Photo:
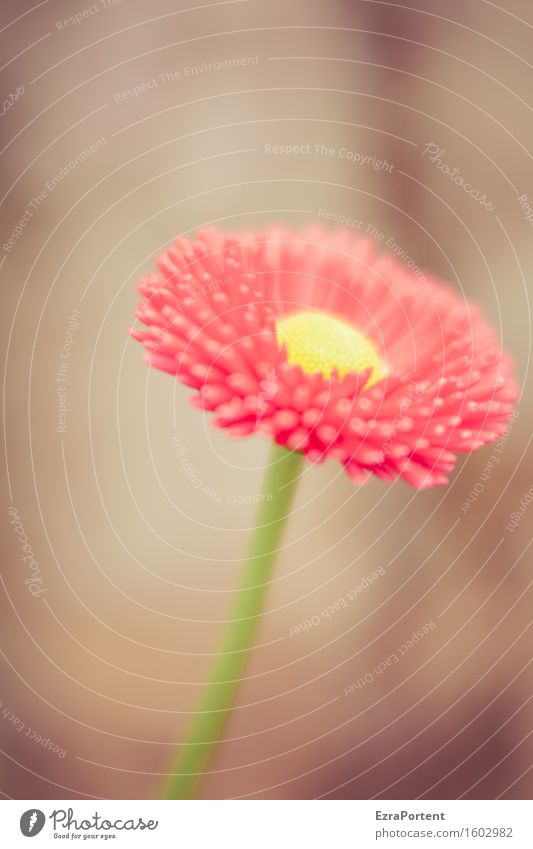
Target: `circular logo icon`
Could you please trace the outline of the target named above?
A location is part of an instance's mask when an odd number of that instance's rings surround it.
[[[23,835],[27,837],[32,837],[38,834],[44,827],[46,820],[45,814],[41,811],[37,809],[29,809],[23,813],[20,819],[20,829]]]

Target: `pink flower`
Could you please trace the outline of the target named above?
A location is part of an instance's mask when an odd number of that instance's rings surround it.
[[[198,233],[193,244],[180,237],[158,262],[159,271],[142,280],[139,287],[144,299],[136,315],[147,329],[132,329],[132,335],[146,346],[148,364],[172,374],[195,391],[191,400],[197,407],[214,413],[213,424],[238,437],[260,432],[317,463],[329,457],[343,464],[350,477],[359,484],[370,472],[387,481],[399,476],[418,489],[444,483],[456,460],[454,452],[474,451],[505,433],[517,394],[508,357],[502,354],[493,330],[483,321],[476,308],[435,278],[413,274],[391,256],[377,256],[372,242],[346,231],[329,232],[316,225],[300,233],[273,227],[262,233],[222,234],[210,229]]]

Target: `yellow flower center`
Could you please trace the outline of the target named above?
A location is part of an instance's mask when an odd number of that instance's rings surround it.
[[[366,385],[367,389],[387,375],[378,352],[371,341],[348,323],[322,312],[302,311],[285,316],[276,321],[276,330],[278,345],[286,344],[288,363],[299,365],[307,373],[320,372],[328,378],[335,368],[342,379],[348,372],[361,372],[371,367],[373,371]]]

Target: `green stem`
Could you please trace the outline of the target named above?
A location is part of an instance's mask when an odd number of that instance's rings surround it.
[[[298,479],[303,457],[301,453],[294,453],[275,444],[266,471],[263,493],[273,498],[260,502],[255,529],[252,536],[250,552],[218,655],[215,660],[205,692],[185,738],[178,751],[164,789],[164,799],[188,799],[193,798],[212,754],[221,736],[226,719],[232,706],[263,607],[276,557]]]

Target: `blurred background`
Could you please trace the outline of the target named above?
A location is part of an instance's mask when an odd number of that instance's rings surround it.
[[[206,798],[528,798],[531,794],[530,552],[532,508],[529,287],[533,257],[532,76],[533,9],[528,1],[411,0],[408,6],[379,0],[181,2],[128,0],[22,0],[1,5],[3,81],[1,204],[2,338],[6,476],[2,490],[0,789],[7,798],[157,798],[173,745],[179,742],[199,699],[240,572],[269,446],[261,436],[233,442],[188,404],[189,390],[143,364],[141,347],[127,336],[137,302],[136,283],[175,236],[212,223],[225,230],[260,227],[276,219],[296,228],[320,218],[332,228],[344,215],[356,234],[374,227],[380,241],[411,267],[429,268],[481,306],[515,361],[521,395],[518,414],[505,440],[459,461],[448,487],[418,493],[402,482],[354,487],[334,462],[306,470],[250,663],[224,738],[199,793]],[[333,615],[321,614],[375,571],[379,576]],[[309,145],[311,153],[273,154],[271,145]],[[396,664],[389,660],[418,631]]]

